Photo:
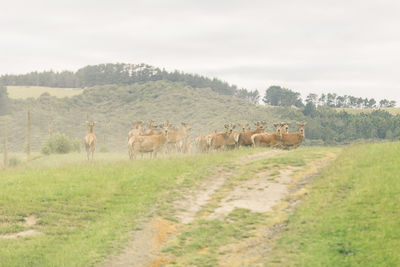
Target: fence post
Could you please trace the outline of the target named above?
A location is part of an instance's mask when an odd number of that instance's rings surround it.
[[[28,106],[27,113],[27,125],[26,142],[26,149],[27,157],[29,157],[31,152],[31,119],[30,106]]]
[[[52,137],[54,133],[54,114],[53,107],[51,107],[51,115],[49,129],[49,133],[50,137]]]
[[[4,164],[5,169],[8,165],[8,123],[6,115],[4,118],[4,146],[3,148]]]

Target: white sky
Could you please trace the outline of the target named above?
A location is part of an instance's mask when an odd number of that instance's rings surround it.
[[[0,12],[0,74],[11,73],[24,73],[37,70],[76,70],[88,64],[111,63],[144,63],[171,70],[179,70],[218,78],[248,89],[259,89],[262,93],[271,85],[279,85],[301,92],[304,96],[310,93],[333,92],[365,97],[386,98],[400,102],[400,52],[400,0],[328,1],[309,0],[299,1],[282,0],[278,1],[172,0],[147,1],[121,0],[108,1],[102,0],[48,0],[25,1],[15,0],[2,2]]]

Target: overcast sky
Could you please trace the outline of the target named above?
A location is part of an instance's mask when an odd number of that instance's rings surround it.
[[[400,102],[400,1],[370,0],[356,1],[346,0],[322,1],[318,0],[290,1],[281,0],[247,1],[188,0],[128,1],[81,0],[23,1],[2,1],[0,12],[0,74],[11,73],[24,73],[37,70],[76,70],[88,64],[111,63],[144,63],[171,70],[179,70],[219,78],[237,86],[264,91],[271,85],[280,85],[301,92],[304,96],[309,93],[333,92],[365,97],[386,98]]]

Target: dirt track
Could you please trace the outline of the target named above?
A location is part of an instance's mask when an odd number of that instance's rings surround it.
[[[290,194],[298,196],[306,194],[304,187],[331,157],[315,160],[313,169],[308,166],[308,171],[303,172],[301,177],[292,178],[293,174],[302,168],[289,167],[272,177],[269,171],[259,172],[250,179],[230,184],[230,178],[240,173],[240,168],[236,168],[228,170],[221,168],[197,187],[181,193],[183,197],[174,201],[172,205],[176,222],[159,217],[154,217],[142,225],[142,229],[132,233],[131,240],[120,255],[110,257],[104,266],[166,266],[174,257],[162,252],[169,240],[175,238],[186,225],[200,218],[211,219],[222,219],[237,207],[260,213],[272,212],[274,208],[281,206],[282,210],[291,211],[299,201],[289,203],[283,201]],[[262,265],[263,260],[278,236],[283,226],[282,222],[278,220],[272,225],[258,225],[253,237],[240,242],[230,244],[221,248],[222,254],[218,261],[220,266],[255,266]],[[241,167],[261,159],[272,157],[285,152],[279,151],[269,151],[241,158],[237,163]],[[205,208],[209,209],[212,202],[219,202],[216,206],[211,205],[212,211],[202,212]],[[220,196],[216,197],[221,191],[225,191]]]

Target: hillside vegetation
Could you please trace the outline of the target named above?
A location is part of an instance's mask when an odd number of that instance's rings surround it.
[[[189,136],[193,137],[203,134],[208,134],[213,129],[222,130],[225,123],[255,122],[261,120],[267,121],[271,130],[271,124],[281,119],[279,109],[256,105],[232,96],[218,94],[209,88],[193,88],[182,83],[165,81],[156,81],[129,85],[111,85],[97,86],[85,89],[81,95],[61,99],[46,93],[37,99],[21,100],[10,100],[9,107],[12,117],[9,123],[10,132],[15,134],[10,136],[10,146],[12,150],[22,151],[25,144],[26,122],[26,112],[28,105],[31,109],[32,125],[32,144],[33,150],[39,150],[41,145],[49,135],[49,128],[53,128],[55,132],[65,133],[75,138],[82,139],[86,133],[86,127],[85,123],[87,114],[90,120],[95,120],[97,124],[94,129],[99,141],[99,145],[106,145],[113,150],[125,150],[127,134],[131,126],[131,121],[142,120],[154,120],[158,122],[163,122],[168,120],[180,127],[180,122],[186,122],[193,126]],[[54,120],[54,127],[50,124],[52,116]]]
[[[108,85],[96,86],[82,90],[82,94],[67,98],[59,98],[45,93],[36,99],[9,99],[7,108],[11,116],[9,120],[9,146],[12,151],[23,151],[25,146],[27,107],[31,108],[31,119],[32,149],[38,151],[49,135],[49,131],[63,133],[73,138],[80,140],[86,135],[86,119],[98,121],[94,129],[99,141],[99,147],[106,146],[109,150],[118,151],[126,151],[126,143],[127,133],[131,127],[131,122],[138,120],[154,120],[161,123],[167,120],[180,127],[180,122],[187,122],[193,127],[189,134],[192,139],[197,136],[208,134],[215,129],[221,132],[225,123],[251,123],[262,120],[267,122],[269,132],[273,131],[273,123],[284,121],[292,122],[291,132],[298,130],[294,122],[307,122],[305,144],[343,144],[368,140],[398,140],[400,136],[400,114],[393,115],[384,109],[374,110],[368,110],[358,113],[352,110],[348,111],[339,111],[335,108],[321,106],[312,108],[307,104],[304,108],[286,107],[274,107],[254,104],[234,96],[220,94],[209,88],[194,88],[179,82],[161,81],[154,81],[127,85]]]

